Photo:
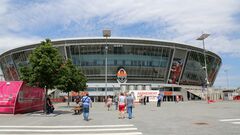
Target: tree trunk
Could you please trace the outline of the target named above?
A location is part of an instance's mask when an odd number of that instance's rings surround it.
[[[70,101],[69,100],[70,100],[69,95],[69,91],[68,93],[68,108],[69,106],[70,102],[69,104]]]
[[[47,98],[48,94],[48,90],[45,86],[45,95],[44,99],[45,97],[44,101],[44,105],[43,110],[44,108],[44,113],[47,113]]]

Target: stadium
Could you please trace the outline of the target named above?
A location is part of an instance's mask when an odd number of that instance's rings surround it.
[[[222,62],[221,58],[216,54],[210,51],[206,51],[206,57],[204,57],[204,49],[203,49],[180,43],[158,40],[152,39],[130,38],[112,38],[107,39],[103,38],[77,38],[53,40],[52,41],[53,46],[57,48],[61,54],[65,59],[69,58],[73,61],[74,65],[81,69],[86,76],[88,80],[87,84],[88,88],[87,90],[96,101],[102,101],[105,95],[109,95],[113,96],[121,91],[134,91],[149,92],[151,95],[151,91],[164,91],[164,99],[167,101],[172,101],[176,99],[176,95],[182,96],[184,100],[203,98],[203,96],[198,93],[208,85],[209,88],[213,85]],[[8,81],[19,80],[20,67],[28,65],[28,56],[40,43],[32,44],[10,50],[0,55],[0,66],[5,80]],[[207,84],[205,70],[207,69],[207,78],[208,82]],[[206,68],[204,58],[206,58],[206,64]]]

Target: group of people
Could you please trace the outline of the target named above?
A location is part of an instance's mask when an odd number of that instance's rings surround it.
[[[75,103],[76,101],[77,106],[82,107],[83,115],[84,120],[88,121],[89,120],[88,116],[89,118],[89,108],[92,107],[92,101],[88,94],[87,94],[84,96],[80,99],[81,98],[76,98]],[[53,113],[54,109],[55,109],[52,103],[50,98],[52,97],[49,95],[46,100],[46,108],[47,112],[45,113],[49,114]],[[76,111],[80,111],[81,110],[76,110],[75,109],[75,114],[78,113],[80,112],[76,112]]]
[[[89,111],[91,106],[92,108],[92,102],[91,97],[90,99],[88,92],[86,95],[82,97],[83,98],[78,97],[75,99],[76,107],[78,107],[81,109],[74,109],[75,113],[76,114],[80,114],[80,112],[81,110],[83,114],[83,118],[85,121],[89,121]]]
[[[119,96],[115,96],[113,100],[111,97],[112,96],[108,96],[105,102],[106,105],[108,109],[108,111],[111,110],[111,106],[113,105],[113,101],[115,105],[115,110],[119,110],[119,119],[123,119],[126,117],[124,116],[125,110],[128,114],[128,118],[131,119],[132,119],[132,109],[134,106],[134,100],[130,93],[128,94],[124,93],[120,93],[120,95]]]
[[[111,97],[112,96],[108,96],[107,100],[105,101],[108,111],[111,110],[111,106],[113,105],[113,101],[115,104],[115,110],[119,110],[119,119],[124,119],[125,117],[125,110],[128,114],[128,119],[132,119],[133,109],[135,105],[134,104],[134,100],[133,96],[129,93],[120,93],[120,95],[119,96],[115,96],[113,100]],[[75,101],[77,105],[80,105],[81,102],[81,104],[83,115],[84,120],[88,121],[89,119],[89,110],[91,106],[92,108],[92,101],[88,94],[87,94],[81,98],[82,99],[78,98]],[[47,113],[53,113],[54,107],[50,99],[50,95],[47,99],[47,103],[46,105],[47,109]],[[161,93],[159,93],[157,97],[157,107],[160,107],[163,100],[164,95]],[[145,104],[147,103],[142,102]],[[77,113],[76,111],[75,113]]]
[[[108,111],[110,110],[112,105],[113,105],[113,101],[115,104],[115,109],[118,110],[119,110],[119,119],[124,119],[125,117],[124,115],[126,109],[127,111],[129,120],[130,119],[132,119],[132,110],[134,106],[134,101],[133,97],[129,94],[120,93],[120,95],[115,97],[113,100],[109,95],[106,100],[105,103],[108,109]],[[81,98],[81,100],[76,99],[76,103],[78,104],[80,100],[81,102],[83,112],[83,116],[84,120],[88,121],[89,119],[89,110],[91,106],[92,108],[92,101],[88,94],[87,94]]]
[[[120,95],[118,101],[119,117],[119,119],[123,119],[125,118],[124,114],[125,110],[125,107],[128,114],[128,118],[131,119],[132,119],[132,110],[134,106],[134,100],[130,93],[129,93],[125,95],[123,94],[125,93],[120,93]]]
[[[157,107],[160,107],[161,105],[162,100],[163,101],[164,94],[163,93],[159,93],[157,97]],[[148,101],[146,96],[140,96],[139,102],[144,105],[146,105],[147,100]]]
[[[134,111],[132,111],[134,107],[134,99],[130,93],[120,93],[120,95],[119,96],[115,96],[115,97],[116,98],[112,99],[109,95],[106,101],[106,105],[108,109],[108,111],[110,110],[111,106],[113,103],[114,100],[115,106],[116,111],[118,108],[119,112],[119,119],[122,119],[126,117],[124,116],[125,110],[128,114],[128,118],[131,119],[132,119],[132,112]],[[161,107],[161,103],[163,100],[164,95],[163,93],[159,93],[157,97],[157,107]],[[141,101],[142,104],[146,105],[147,98],[145,97],[147,96],[142,96]]]
[[[108,96],[105,102],[105,104],[107,107],[108,112],[110,109],[111,111],[111,106],[113,105],[113,101],[115,105],[115,110],[119,110],[119,119],[124,119],[125,117],[125,113],[126,111],[128,115],[128,119],[132,119],[133,115],[133,109],[135,105],[134,103],[134,99],[130,93],[120,93],[120,95],[119,96],[115,96],[112,100],[111,96]],[[83,116],[84,120],[88,121],[89,113],[89,108],[92,107],[92,101],[88,94],[87,94],[81,99],[83,110]],[[164,95],[161,93],[159,93],[157,97],[157,107],[160,107],[163,100]],[[146,103],[146,98],[145,101]]]

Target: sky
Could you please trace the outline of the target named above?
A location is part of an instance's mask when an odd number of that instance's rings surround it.
[[[0,0],[0,54],[11,49],[28,44],[40,42],[47,38],[54,39],[80,37],[102,37],[102,29],[111,29],[112,33],[112,37],[126,37],[151,38],[161,40],[166,40],[183,43],[202,48],[202,42],[195,39],[203,33],[207,33],[211,34],[205,41],[206,49],[218,54],[222,59],[222,65],[213,87],[222,88],[227,88],[229,83],[229,88],[235,88],[240,87],[240,73],[239,69],[240,65],[240,0],[203,0],[199,1],[189,0],[30,0]]]

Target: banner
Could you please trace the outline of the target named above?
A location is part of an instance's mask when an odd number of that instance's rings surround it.
[[[139,102],[139,100],[143,98],[145,95],[149,100],[150,101],[157,101],[157,97],[159,93],[159,91],[153,91],[139,90],[136,91],[135,89],[134,91],[130,91],[130,92],[133,97],[135,101],[135,102]]]

